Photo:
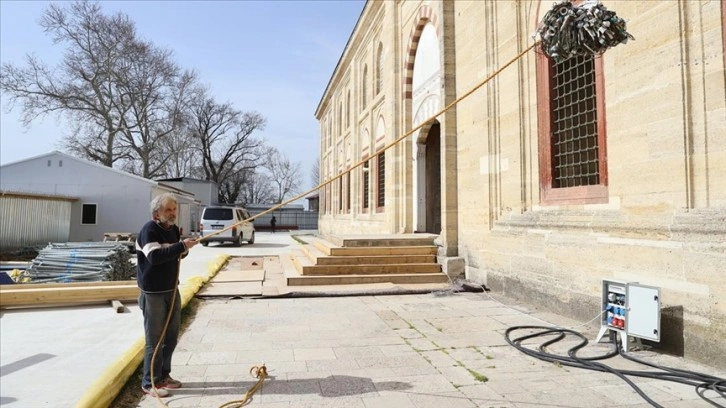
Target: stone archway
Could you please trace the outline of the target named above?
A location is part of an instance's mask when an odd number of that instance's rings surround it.
[[[422,128],[416,141],[412,146],[413,168],[413,230],[419,232],[427,232],[439,234],[441,230],[441,139],[440,123],[436,120],[429,120],[440,110],[441,102],[441,71],[440,48],[438,36],[436,29],[431,23],[427,23],[421,30],[420,38],[418,39],[412,73],[412,88],[413,126],[418,126],[425,122],[429,122]]]
[[[416,183],[415,231],[437,234],[441,232],[441,148],[441,138],[440,125],[438,121],[434,121],[432,125],[422,131],[416,143]]]

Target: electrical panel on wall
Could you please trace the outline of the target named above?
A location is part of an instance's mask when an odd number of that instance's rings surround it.
[[[656,342],[660,341],[660,292],[659,288],[641,285],[636,282],[622,282],[610,280],[602,280],[602,313],[601,328],[596,341],[597,343],[607,331],[613,331],[621,335],[626,352],[629,350],[629,337],[642,338]]]

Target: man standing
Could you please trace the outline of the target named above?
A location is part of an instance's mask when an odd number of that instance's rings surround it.
[[[154,198],[150,203],[152,219],[145,224],[138,235],[136,243],[137,257],[137,283],[141,291],[138,302],[144,316],[145,348],[144,353],[142,387],[144,392],[155,397],[169,397],[169,389],[181,388],[181,383],[170,376],[172,355],[176,346],[180,328],[181,312],[181,301],[177,286],[179,275],[180,260],[188,254],[188,250],[198,243],[195,239],[188,238],[181,241],[180,231],[176,224],[177,200],[173,194],[165,193]],[[154,351],[161,338],[169,313],[171,315],[165,335],[154,359],[153,373],[155,378],[151,378],[151,365]]]
[[[274,215],[273,215],[270,221],[271,227],[271,229],[272,233],[275,233],[276,219]]]

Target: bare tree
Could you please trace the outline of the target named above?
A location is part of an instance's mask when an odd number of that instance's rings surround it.
[[[195,79],[187,79],[196,77],[194,73],[186,72],[177,83],[177,88],[173,99],[174,105],[172,110],[175,114],[175,130],[161,140],[161,149],[168,153],[168,158],[164,171],[167,177],[182,177],[186,176],[199,178],[203,178],[203,174],[201,162],[201,146],[198,138],[195,138],[191,126],[193,119],[191,107],[195,104],[197,98],[204,89]]]
[[[172,59],[172,53],[137,37],[134,24],[126,14],[104,15],[99,4],[86,1],[77,1],[65,8],[53,3],[44,11],[40,23],[46,33],[52,36],[54,43],[67,46],[58,70],[51,69],[32,55],[27,56],[26,66],[21,68],[11,64],[4,64],[0,70],[0,88],[9,95],[12,109],[17,103],[23,106],[22,122],[26,127],[38,117],[53,113],[65,116],[71,126],[71,133],[64,137],[63,143],[70,152],[111,167],[118,163],[125,170],[149,178],[166,175],[167,163],[173,153],[165,139],[179,128],[182,107],[196,81],[196,74],[183,71]]]
[[[170,153],[164,169],[165,175],[170,178],[185,177],[193,177],[202,178],[201,158],[199,153],[201,150],[197,139],[192,137],[190,133],[184,130],[179,130],[170,134],[162,140],[162,149]]]
[[[168,161],[175,151],[165,148],[170,144],[167,140],[173,133],[181,130],[183,123],[182,110],[196,81],[196,75],[190,71],[182,73],[177,64],[172,61],[171,52],[159,49],[148,43],[139,43],[136,51],[123,73],[116,74],[118,85],[122,92],[122,104],[128,108],[122,118],[121,145],[131,154],[131,159],[124,164],[134,166],[131,172],[149,178],[164,176]]]
[[[268,173],[254,171],[246,180],[243,186],[239,199],[240,202],[246,205],[251,203],[260,204],[273,203],[275,195]]]
[[[74,3],[67,9],[55,4],[50,4],[39,21],[45,32],[52,36],[55,44],[64,44],[68,47],[58,70],[51,69],[34,56],[27,55],[25,68],[5,63],[0,69],[0,89],[9,96],[11,110],[17,103],[23,106],[22,124],[27,127],[36,118],[52,113],[64,114],[70,123],[84,124],[74,127],[76,134],[69,137],[66,142],[70,150],[110,167],[118,160],[128,156],[119,148],[117,137],[122,128],[121,119],[126,109],[117,104],[120,97],[113,74],[136,39],[135,27],[126,14],[118,13],[110,17],[103,14],[99,5],[83,1]]]
[[[216,102],[203,91],[202,96],[192,108],[190,129],[199,143],[202,161],[202,167],[205,179],[216,182],[219,187],[219,202],[235,202],[250,172],[258,166],[265,150],[264,141],[253,136],[254,131],[265,129],[266,119],[257,112],[242,112],[233,108],[230,103],[220,104]]]
[[[299,191],[302,180],[302,176],[300,173],[300,162],[293,163],[283,154],[274,148],[271,148],[269,153],[267,162],[265,165],[270,174],[270,179],[275,187],[275,203],[282,203],[285,198]]]
[[[318,156],[312,165],[311,172],[310,174],[311,178],[312,186],[315,187],[319,185],[320,183],[320,159]]]

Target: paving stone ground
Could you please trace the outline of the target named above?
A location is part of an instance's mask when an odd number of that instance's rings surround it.
[[[521,305],[508,304],[485,293],[447,293],[442,294],[272,299],[205,299],[193,322],[181,338],[175,358],[173,375],[184,382],[184,387],[165,400],[169,407],[217,407],[241,397],[256,382],[248,373],[250,367],[264,363],[271,375],[249,405],[262,408],[323,407],[388,408],[495,407],[651,407],[621,379],[611,374],[558,365],[529,357],[506,343],[503,333],[511,325],[545,325],[576,326],[577,322],[563,318],[544,320],[544,316]],[[693,387],[655,379],[635,378],[635,382],[650,397],[664,407],[712,407],[700,398]],[[695,369],[724,377],[724,371],[648,351],[634,352],[637,357],[668,366]],[[625,369],[648,369],[620,357],[604,360],[609,365]],[[589,346],[591,355],[608,352],[610,344],[602,343]],[[145,398],[138,407],[159,407],[157,399]],[[592,339],[597,335],[597,327],[579,327]]]

